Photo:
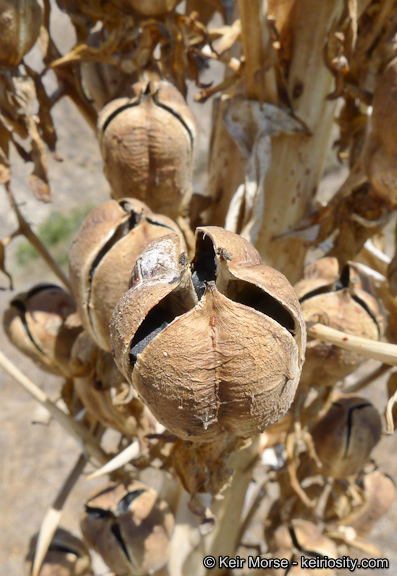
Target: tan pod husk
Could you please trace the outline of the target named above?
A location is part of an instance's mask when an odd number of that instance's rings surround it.
[[[82,328],[81,323],[76,311],[76,303],[73,297],[57,285],[43,283],[32,287],[29,291],[19,294],[10,302],[10,306],[5,312],[3,318],[4,330],[12,344],[29,357],[42,369],[51,373],[68,377],[73,376],[73,367],[70,361],[71,349]]]
[[[94,576],[91,566],[91,560],[89,552],[87,548],[81,540],[65,530],[58,528],[52,540],[40,571],[40,576]],[[27,574],[31,574],[37,540],[37,535],[32,538],[30,544],[30,548],[26,558],[26,562]]]
[[[181,0],[113,0],[114,5],[127,12],[133,10],[147,17],[153,17],[160,16],[172,11]]]
[[[86,333],[82,333],[77,340],[72,351],[72,357],[76,367],[76,372],[80,369],[81,375],[73,379],[75,391],[90,415],[106,427],[112,428],[127,436],[145,435],[150,432],[154,432],[154,427],[145,407],[137,397],[136,393],[124,379],[118,370],[110,354],[98,348]]]
[[[306,268],[303,279],[294,287],[300,301],[303,315],[306,322],[318,322],[346,333],[378,341],[382,336],[384,331],[384,320],[382,306],[376,298],[370,280],[357,273],[354,263],[348,263],[342,271],[338,271],[338,264],[336,258],[328,257],[319,260]],[[309,339],[307,346],[305,363],[302,372],[301,385],[306,386],[316,385],[330,388],[358,367],[364,360],[362,356],[316,339]]]
[[[367,399],[354,394],[346,395],[339,394],[324,415],[321,415],[311,431],[316,452],[323,466],[318,470],[324,475],[339,479],[354,475],[362,470],[372,450],[381,438],[382,425],[379,413]]]
[[[127,290],[132,269],[140,253],[154,240],[171,232],[179,230],[176,224],[167,217],[154,214],[142,202],[132,199],[122,199],[118,201],[111,200],[100,205],[90,212],[82,226],[69,254],[69,266],[71,286],[76,299],[79,313],[85,330],[103,350],[110,351],[109,325],[114,307],[122,295]]]
[[[24,56],[33,46],[38,38],[43,19],[43,15],[44,9],[42,0],[0,0],[0,66],[17,67],[21,62]]]
[[[168,559],[169,543],[173,531],[174,523],[173,516],[167,503],[159,498],[157,492],[140,482],[134,480],[129,483],[109,484],[96,491],[86,502],[85,507],[86,511],[81,520],[81,530],[86,544],[100,554],[107,565],[119,576],[144,576],[155,572],[164,566]]]
[[[113,353],[120,370],[135,387],[156,418],[173,433],[186,440],[210,441],[226,431],[247,438],[262,431],[284,416],[291,404],[298,384],[304,355],[306,336],[305,327],[294,291],[284,276],[263,264],[257,251],[240,236],[216,227],[203,227],[196,230],[196,254],[191,267],[178,235],[173,234],[153,243],[139,258],[133,272],[131,288],[121,299],[114,312],[111,328]]]
[[[158,212],[175,219],[186,211],[191,195],[191,182],[196,134],[196,125],[193,115],[178,90],[171,84],[165,81],[142,83],[133,84],[131,91],[132,97],[119,98],[109,103],[100,113],[98,124],[98,136],[103,159],[105,176],[109,180],[114,198],[131,197],[145,202],[154,212]]]

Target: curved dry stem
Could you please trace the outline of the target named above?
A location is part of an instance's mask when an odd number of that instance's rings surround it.
[[[389,434],[393,434],[394,430],[394,423],[392,411],[394,406],[397,402],[397,390],[389,400],[387,404],[386,413],[387,433]]]

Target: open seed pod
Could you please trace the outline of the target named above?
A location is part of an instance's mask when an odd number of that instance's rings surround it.
[[[106,564],[119,576],[145,576],[157,571],[167,562],[169,550],[169,542],[173,531],[174,519],[167,503],[159,498],[156,491],[137,481],[129,483],[111,484],[98,490],[87,501],[85,505],[85,512],[81,521],[81,528],[84,539],[88,546],[92,548],[101,555]]]
[[[344,478],[357,473],[362,470],[372,450],[379,441],[381,436],[382,426],[380,415],[374,406],[366,399],[354,394],[346,395],[339,394],[326,412],[316,422],[311,432],[316,452],[322,464],[320,471],[323,475],[338,478]]]
[[[324,556],[335,559],[338,557],[337,547],[330,539],[323,535],[321,528],[317,525],[306,520],[298,519],[292,519],[288,525],[283,524],[278,527],[269,538],[268,545],[269,550],[274,558],[287,558],[290,562],[297,562],[298,566],[291,566],[283,570],[273,570],[270,574],[279,575],[307,576],[311,575],[318,576],[331,576],[335,573],[332,570],[324,568],[314,569],[306,569],[301,566],[301,556],[312,558],[323,558]]]
[[[38,37],[43,18],[43,0],[0,0],[0,66],[17,67],[20,63],[25,55],[34,45]]]
[[[298,383],[305,351],[306,333],[298,302],[292,287],[282,274],[263,264],[258,253],[251,244],[239,236],[217,227],[203,227],[196,230],[196,254],[191,267],[179,235],[172,234],[151,244],[139,258],[133,272],[130,289],[119,302],[112,318],[111,333],[114,356],[121,371],[136,388],[144,401],[159,421],[172,432],[186,440],[209,441],[226,431],[242,437],[248,437],[259,433],[284,416],[292,402]]]
[[[372,287],[369,279],[358,273],[353,263],[348,263],[340,274],[338,270],[337,259],[328,257],[319,260],[305,269],[304,278],[294,287],[301,305],[303,317],[307,321],[318,322],[347,333],[375,340],[379,340],[383,334],[384,328],[384,322],[381,304],[372,294]],[[306,385],[333,386],[340,380],[352,372],[364,361],[363,357],[357,354],[315,339],[310,339],[307,344],[306,357],[302,373],[301,384]]]
[[[173,231],[180,231],[175,223],[167,217],[154,214],[142,202],[132,199],[122,199],[118,201],[111,200],[100,205],[90,212],[83,224],[69,254],[69,267],[72,289],[76,298],[78,310],[85,330],[103,350],[110,351],[109,324],[114,307],[127,288],[131,272],[138,256],[152,241]]]
[[[161,213],[175,219],[185,211],[190,200],[193,153],[196,137],[196,127],[194,118],[182,96],[173,85],[165,81],[138,83],[132,86],[132,98],[119,98],[109,103],[99,114],[98,133],[101,152],[104,162],[104,172],[111,185],[113,198],[133,197],[145,202],[153,211]]]
[[[394,57],[378,77],[374,94],[372,114],[369,121],[369,127],[365,143],[363,162],[369,181],[377,193],[389,206],[394,208],[397,204],[397,57]]]
[[[353,495],[343,486],[336,484],[334,486],[326,507],[325,514],[327,521],[332,521],[345,526],[349,526],[354,528],[358,536],[362,537],[366,537],[374,527],[377,522],[389,511],[394,501],[396,491],[396,487],[391,477],[386,474],[377,468],[372,463],[368,466],[369,470],[364,470],[357,480],[356,486],[358,495]]]
[[[93,576],[89,551],[81,540],[65,530],[58,528],[52,540],[48,551],[45,557],[39,576]],[[37,534],[31,539],[30,548],[26,558],[27,574],[31,574],[31,570],[34,558],[37,541]]]
[[[121,9],[128,12],[132,9],[145,16],[152,17],[160,16],[172,11],[181,0],[113,0],[113,3]]]
[[[76,303],[73,297],[64,291],[61,287],[51,284],[42,283],[35,286],[26,292],[19,294],[10,302],[10,307],[4,312],[3,323],[4,329],[9,339],[19,350],[32,359],[41,368],[46,371],[58,375],[70,376],[74,373],[70,361],[71,348],[82,329],[76,310]]]
[[[144,405],[137,397],[135,390],[127,383],[118,370],[110,353],[105,352],[97,347],[88,335],[84,332],[78,337],[72,351],[72,358],[75,363],[77,373],[77,366],[81,367],[81,376],[74,378],[74,389],[78,396],[90,415],[107,427],[115,429],[128,436],[144,435],[155,430],[151,428],[151,420]]]
[[[397,390],[397,372],[393,372],[390,376],[387,383],[387,389],[388,397],[391,398]],[[395,404],[392,410],[392,415],[395,429],[397,429],[397,405]]]

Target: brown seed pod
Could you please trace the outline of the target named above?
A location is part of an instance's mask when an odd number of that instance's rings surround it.
[[[150,242],[173,231],[179,230],[175,223],[167,217],[154,214],[141,202],[133,199],[122,199],[118,201],[111,200],[102,204],[91,211],[82,226],[69,254],[69,267],[72,289],[77,301],[78,310],[85,330],[103,350],[110,351],[109,324],[114,307],[122,295],[127,290],[131,272],[138,256]]]
[[[81,528],[84,539],[88,546],[92,548],[101,555],[106,564],[120,576],[147,575],[159,570],[167,562],[169,550],[169,542],[172,534],[174,522],[173,516],[166,502],[159,499],[157,492],[137,480],[130,483],[110,484],[96,492],[85,504],[85,512],[81,521]]]
[[[357,473],[362,470],[372,450],[379,441],[381,436],[382,426],[380,415],[373,405],[366,399],[354,394],[344,395],[340,394],[331,405],[325,414],[320,417],[311,431],[316,452],[322,464],[320,471],[323,475],[338,478],[344,478]]]
[[[305,269],[304,278],[294,287],[301,305],[303,317],[307,321],[318,322],[347,333],[375,340],[379,340],[383,334],[384,328],[383,311],[379,302],[372,294],[372,288],[370,280],[357,271],[353,263],[348,263],[340,274],[336,258],[327,257],[319,260]],[[316,339],[310,339],[307,344],[306,357],[302,373],[301,384],[305,386],[315,385],[331,387],[358,367],[365,359],[361,356]]]
[[[150,17],[154,17],[162,15],[172,11],[181,0],[113,0],[114,4],[123,10],[128,12],[132,9],[145,16]]]
[[[99,114],[98,133],[100,147],[104,163],[104,172],[111,185],[113,198],[133,197],[145,202],[153,211],[161,213],[175,219],[184,212],[190,200],[193,153],[196,137],[196,127],[194,118],[182,96],[172,84],[164,81],[158,82],[138,83],[132,86],[132,98],[119,98],[109,103]]]
[[[91,558],[88,550],[81,540],[65,530],[58,528],[52,540],[39,574],[41,576],[94,576],[91,566]],[[27,574],[31,574],[31,570],[34,558],[37,541],[37,534],[31,539],[29,551],[26,557]]]
[[[390,398],[396,393],[397,389],[397,372],[393,372],[390,376],[387,383],[387,389],[388,397]],[[395,404],[392,410],[392,416],[394,424],[395,429],[397,429],[397,405]]]
[[[281,570],[273,571],[272,574],[285,574],[296,576],[331,576],[335,573],[327,568],[311,569],[306,569],[300,565],[301,556],[316,558],[317,557],[321,558],[325,557],[336,559],[338,556],[337,548],[334,542],[325,536],[319,526],[309,521],[301,519],[292,519],[288,525],[282,524],[270,535],[268,543],[269,550],[274,558],[286,558],[291,562],[298,562],[297,566],[291,566],[283,571]]]
[[[172,432],[186,440],[210,441],[226,431],[245,438],[257,434],[284,416],[292,402],[299,379],[304,355],[306,336],[305,327],[294,291],[284,276],[275,270],[264,265],[253,246],[237,235],[216,227],[204,227],[196,230],[196,254],[191,267],[178,235],[173,234],[153,243],[142,253],[134,269],[130,289],[115,308],[111,326],[112,347],[119,369],[136,388],[144,401],[159,421]]]
[[[43,283],[35,286],[28,291],[18,295],[11,301],[10,306],[4,313],[3,322],[4,330],[10,340],[19,350],[32,359],[42,369],[51,373],[68,377],[73,376],[73,367],[70,361],[71,348],[82,329],[76,310],[76,303],[73,297],[67,293],[59,286]]]
[[[395,207],[397,203],[397,57],[394,57],[378,77],[374,94],[372,114],[369,123],[369,128],[365,143],[363,162],[369,181],[379,196],[391,207]]]
[[[75,391],[90,415],[105,426],[115,429],[128,436],[144,435],[155,430],[151,426],[151,422],[145,407],[137,397],[135,390],[124,379],[118,370],[110,354],[105,352],[97,347],[87,334],[83,332],[76,341],[72,351],[72,358],[76,366],[76,372],[80,369],[81,375],[73,379]]]
[[[25,55],[34,45],[38,37],[43,19],[43,0],[0,0],[0,66],[17,67],[20,63]]]

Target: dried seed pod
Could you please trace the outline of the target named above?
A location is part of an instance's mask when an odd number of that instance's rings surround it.
[[[128,12],[132,9],[145,16],[152,17],[160,16],[172,11],[181,0],[113,0],[115,5],[119,7],[119,8]]]
[[[328,568],[310,569],[306,569],[300,565],[301,556],[316,558],[321,558],[326,557],[336,559],[338,556],[337,548],[334,542],[325,536],[319,526],[303,519],[292,519],[288,525],[282,524],[270,535],[268,542],[269,550],[274,558],[287,558],[291,562],[298,562],[297,566],[291,566],[284,570],[273,571],[273,574],[285,574],[296,576],[331,576],[335,573]]]
[[[91,566],[91,558],[88,550],[81,540],[65,530],[58,528],[52,540],[40,571],[40,576],[94,576]],[[30,547],[26,559],[27,574],[31,574],[31,570],[34,558],[37,541],[37,535],[35,535],[30,542]]]
[[[17,67],[20,63],[25,55],[34,45],[38,37],[43,19],[43,0],[1,0],[0,5],[0,66]]]
[[[397,390],[397,372],[393,372],[390,376],[387,383],[387,389],[388,397],[391,398]],[[392,410],[392,415],[395,429],[397,429],[397,405],[395,404]]]
[[[369,181],[379,196],[391,207],[395,207],[397,203],[397,57],[394,57],[378,77],[374,94],[372,115],[369,122],[369,128],[365,144],[363,162]]]
[[[22,352],[34,360],[43,370],[55,374],[69,377],[73,375],[73,367],[70,361],[71,348],[82,329],[76,310],[76,303],[73,297],[67,293],[59,286],[43,283],[35,286],[28,291],[18,295],[11,301],[10,306],[4,313],[3,322],[4,329],[11,342]]]
[[[88,545],[101,555],[106,564],[120,576],[147,575],[159,570],[167,562],[169,550],[169,543],[174,523],[173,516],[166,502],[159,499],[157,492],[139,481],[134,481],[129,484],[110,484],[96,492],[85,504],[85,513],[81,521],[81,528],[84,539]]]
[[[363,276],[363,272],[358,272],[353,263],[348,263],[339,274],[336,259],[328,257],[320,260],[305,269],[304,277],[295,287],[302,309],[302,313],[306,322],[311,321],[318,322],[347,333],[379,341],[384,331],[383,310],[380,303],[373,295],[371,281]],[[315,339],[310,339],[307,345],[306,358],[302,373],[301,384],[305,386],[316,385],[330,387],[356,369],[365,359],[361,356]]]
[[[257,434],[284,416],[292,402],[299,379],[304,355],[306,338],[305,327],[294,291],[284,275],[263,264],[258,253],[251,244],[237,235],[217,227],[205,227],[196,230],[196,253],[191,268],[179,236],[172,234],[151,244],[139,258],[133,272],[131,287],[115,308],[111,326],[112,346],[119,369],[136,388],[144,401],[159,421],[172,432],[186,440],[210,441],[226,431],[245,438]]]
[[[93,209],[84,222],[75,241],[72,246],[69,257],[69,266],[72,289],[77,301],[78,310],[85,330],[103,350],[110,351],[109,324],[114,307],[127,288],[131,272],[138,256],[150,242],[173,231],[179,230],[175,223],[167,217],[154,214],[141,202],[133,199],[122,199],[118,201],[111,200]]]
[[[144,435],[154,431],[144,405],[137,397],[136,392],[132,389],[131,385],[126,383],[116,366],[111,355],[98,348],[84,331],[77,339],[72,351],[72,359],[75,363],[77,373],[79,365],[81,375],[74,378],[74,387],[77,394],[89,413],[106,427],[110,427],[128,436]]]
[[[100,113],[98,127],[99,143],[104,162],[104,172],[111,185],[113,198],[132,197],[145,202],[153,211],[161,213],[175,219],[184,212],[190,200],[194,144],[196,139],[196,127],[194,118],[182,96],[172,84],[164,81],[148,83],[137,83],[132,88],[133,98],[119,98],[109,103]]]
[[[322,464],[321,473],[326,476],[337,478],[344,478],[357,473],[363,468],[372,450],[379,441],[381,436],[382,426],[380,415],[373,405],[366,399],[352,393],[351,395],[339,395],[327,411],[318,420],[311,431],[316,452]]]

